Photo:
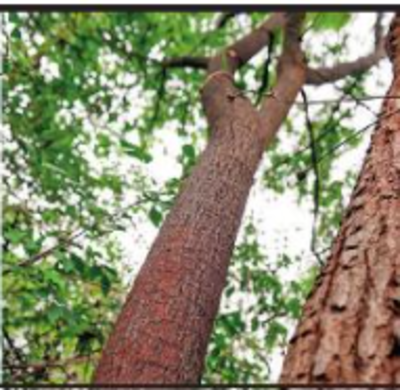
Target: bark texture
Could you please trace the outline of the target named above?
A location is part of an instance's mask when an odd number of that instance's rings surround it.
[[[215,123],[210,143],[192,173],[163,226],[130,293],[103,355],[96,377],[96,383],[199,383],[208,340],[218,308],[221,292],[224,287],[228,263],[254,173],[262,154],[263,146],[260,142],[260,122],[249,102],[236,94],[229,79],[219,77],[209,83],[207,90],[222,88],[226,96],[223,102],[215,102],[223,105],[222,112],[213,119]]]
[[[287,28],[285,51],[281,65],[282,69],[276,87],[280,98],[271,97],[265,105],[261,115],[234,85],[232,73],[238,64],[234,60],[229,68],[232,72],[219,69],[220,60],[218,55],[210,64],[210,72],[202,92],[202,100],[211,130],[210,140],[196,167],[184,185],[176,202],[160,231],[128,297],[104,351],[95,375],[95,383],[113,384],[198,384],[201,377],[207,346],[217,312],[222,291],[225,285],[228,265],[254,175],[267,143],[277,131],[305,80],[305,69],[298,54],[298,37],[301,18],[293,18]],[[230,49],[230,58],[250,58],[252,54],[248,46],[240,42]],[[253,50],[259,50],[266,39],[265,26],[262,31],[256,30]],[[273,27],[282,22],[281,16],[274,16],[269,24]],[[287,77],[292,67],[295,77]],[[274,111],[265,112],[265,107]]]
[[[393,384],[400,383],[400,99],[385,99],[379,123],[373,134],[370,147],[340,230],[333,246],[331,256],[305,306],[303,317],[291,342],[281,376],[281,383],[326,383]],[[400,96],[400,18],[397,14],[392,24],[388,39],[387,49],[393,64],[394,77],[388,96]]]

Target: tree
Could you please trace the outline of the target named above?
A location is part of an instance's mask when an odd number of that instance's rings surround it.
[[[286,14],[244,13],[240,15],[165,13],[8,13],[4,31],[7,42],[4,67],[5,124],[2,136],[4,142],[4,293],[6,300],[4,313],[5,381],[31,383],[88,382],[135,272],[128,261],[135,253],[124,254],[123,232],[129,232],[136,249],[142,245],[139,231],[159,227],[165,215],[169,214],[127,301],[97,372],[97,381],[138,382],[198,382],[203,371],[203,382],[265,382],[269,375],[270,354],[284,347],[290,323],[299,317],[301,306],[318,269],[315,260],[305,264],[306,271],[289,282],[281,274],[301,261],[284,247],[276,258],[267,258],[256,219],[247,213],[242,217],[255,171],[263,174],[256,179],[256,187],[279,194],[294,191],[302,202],[313,200],[315,218],[313,252],[329,243],[338,226],[344,190],[352,184],[350,173],[339,179],[330,174],[342,144],[350,150],[359,144],[362,134],[346,123],[355,109],[366,107],[368,70],[383,57],[381,16],[377,17],[375,32],[376,44],[370,55],[332,67],[322,66],[325,60],[338,63],[345,58],[352,17],[349,13]],[[161,155],[159,146],[168,144],[171,137],[175,137],[177,170],[156,183],[149,168]],[[337,82],[334,102],[311,101],[305,86]],[[131,318],[139,318],[131,324],[147,338],[121,340]],[[338,38],[314,47],[312,42],[327,33]],[[299,145],[298,151],[281,147],[289,137]],[[208,125],[204,124],[198,93],[201,89]],[[143,365],[141,376],[131,377],[133,364]],[[231,301],[230,308],[218,308],[223,288],[225,301]],[[103,368],[110,364],[122,367],[123,378],[115,371]],[[244,297],[251,297],[252,307],[237,304]],[[117,348],[118,360],[110,358],[110,348]],[[170,340],[160,350],[156,339]],[[239,239],[235,241],[240,224],[243,229]],[[237,40],[247,28],[249,35]],[[247,352],[241,356],[235,352],[239,349]]]
[[[202,90],[202,99],[211,132],[210,140],[199,162],[187,180],[176,202],[162,228],[141,271],[137,277],[116,325],[106,346],[95,377],[96,383],[198,383],[201,378],[207,346],[225,282],[229,261],[245,204],[254,176],[264,150],[268,146],[307,79],[307,71],[300,45],[301,26],[305,15],[299,14],[275,14],[259,28],[207,61],[208,75]],[[285,35],[276,84],[271,95],[265,98],[258,113],[240,90],[234,86],[233,77],[235,71],[268,43],[273,30],[283,24]],[[309,80],[315,75],[324,79],[340,77],[340,70],[334,70],[309,72]],[[373,58],[382,56],[379,51]]]
[[[225,285],[227,269],[244,208],[253,177],[267,143],[271,140],[304,82],[305,74],[302,57],[298,46],[300,30],[300,15],[293,15],[288,18],[284,48],[276,90],[277,98],[271,97],[265,101],[259,115],[249,102],[233,84],[233,73],[239,64],[243,64],[268,42],[269,32],[283,22],[283,15],[276,15],[259,29],[223,52],[210,62],[209,74],[202,91],[202,98],[211,131],[210,141],[199,162],[187,180],[177,200],[159,234],[125,304],[116,326],[105,349],[94,380],[99,383],[198,383],[201,378],[206,350],[222,292]]]
[[[399,110],[396,98],[400,93],[399,60],[400,17],[398,13],[392,23],[387,45],[389,56],[393,65],[394,78],[383,105],[381,114],[359,177],[341,227],[333,246],[329,260],[323,269],[310,297],[305,305],[303,317],[291,342],[281,378],[283,383],[399,383],[399,342],[398,271],[400,255],[399,226],[399,147],[400,143]]]

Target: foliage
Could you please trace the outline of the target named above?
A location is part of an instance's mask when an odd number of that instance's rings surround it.
[[[239,15],[220,30],[215,28],[216,15],[211,13],[49,13],[8,13],[6,25],[8,51],[5,55],[3,156],[4,162],[3,239],[5,381],[29,383],[87,382],[136,271],[121,237],[124,232],[153,231],[160,226],[184,178],[189,174],[206,142],[207,132],[198,94],[204,78],[202,71],[182,68],[163,68],[161,59],[184,55],[211,55],[266,17],[260,13]],[[259,226],[247,215],[240,241],[237,245],[220,315],[217,320],[206,365],[205,382],[265,382],[270,376],[271,355],[285,348],[290,331],[318,270],[314,262],[304,262],[301,253],[293,257],[284,246],[277,258],[271,259],[259,236]],[[354,173],[348,172],[339,179],[332,174],[338,155],[330,152],[333,147],[354,134],[353,124],[346,122],[355,112],[342,102],[332,105],[322,105],[313,114],[313,125],[318,138],[322,182],[318,231],[318,246],[328,246],[339,224],[343,205],[343,191],[352,185]],[[280,194],[295,191],[300,204],[312,201],[314,175],[310,167],[310,150],[301,107],[295,107],[261,168],[262,191]],[[350,14],[308,14],[306,40],[311,41],[322,32],[335,31],[339,36],[334,50],[328,43],[319,54],[308,53],[312,60],[340,57],[347,39],[342,30],[351,19]],[[241,71],[238,82],[255,102],[264,59],[259,57]],[[366,78],[359,76],[338,84],[342,94],[363,96]],[[172,164],[166,176],[158,175],[163,168],[163,151]],[[290,281],[284,274],[301,263],[303,268]],[[346,141],[347,149],[357,147],[360,137]],[[297,147],[288,149],[284,139],[294,139]],[[274,53],[279,53],[282,40],[278,37]],[[271,67],[269,88],[276,75]],[[133,246],[140,246],[140,236],[135,238]],[[271,63],[276,66],[276,54]]]

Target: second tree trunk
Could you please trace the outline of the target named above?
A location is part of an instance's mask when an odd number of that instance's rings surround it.
[[[398,43],[400,35],[399,16],[392,25],[388,48],[394,67],[394,79],[383,106],[379,123],[372,138],[371,145],[329,260],[305,306],[303,317],[290,346],[281,377],[281,383],[400,383],[400,102],[392,96],[400,96],[399,57]]]

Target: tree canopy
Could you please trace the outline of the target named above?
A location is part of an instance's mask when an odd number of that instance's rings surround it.
[[[88,382],[112,324],[154,235],[172,204],[183,180],[191,171],[207,141],[207,128],[199,96],[205,77],[203,58],[214,54],[263,22],[268,15],[264,12],[219,13],[133,12],[86,13],[82,12],[6,13],[3,26],[5,41],[3,86],[4,112],[2,137],[4,173],[3,209],[4,367],[4,381],[9,382],[39,383]],[[221,310],[216,322],[206,362],[205,383],[256,383],[276,379],[276,366],[320,266],[338,228],[349,192],[358,173],[354,161],[359,160],[377,117],[381,96],[389,79],[381,69],[357,69],[341,81],[322,72],[307,75],[309,82],[271,147],[264,156],[236,246]],[[325,13],[308,13],[302,38],[308,65],[318,68],[376,53],[387,22],[384,14]],[[239,71],[236,82],[255,105],[268,93],[276,77],[276,63],[282,48],[282,33],[277,29],[267,47]],[[308,241],[295,246],[296,232],[273,231],[277,222],[268,218],[277,198],[284,198],[307,213],[299,237]],[[332,77],[333,85],[319,87],[325,77]],[[273,249],[270,237],[280,237]]]

